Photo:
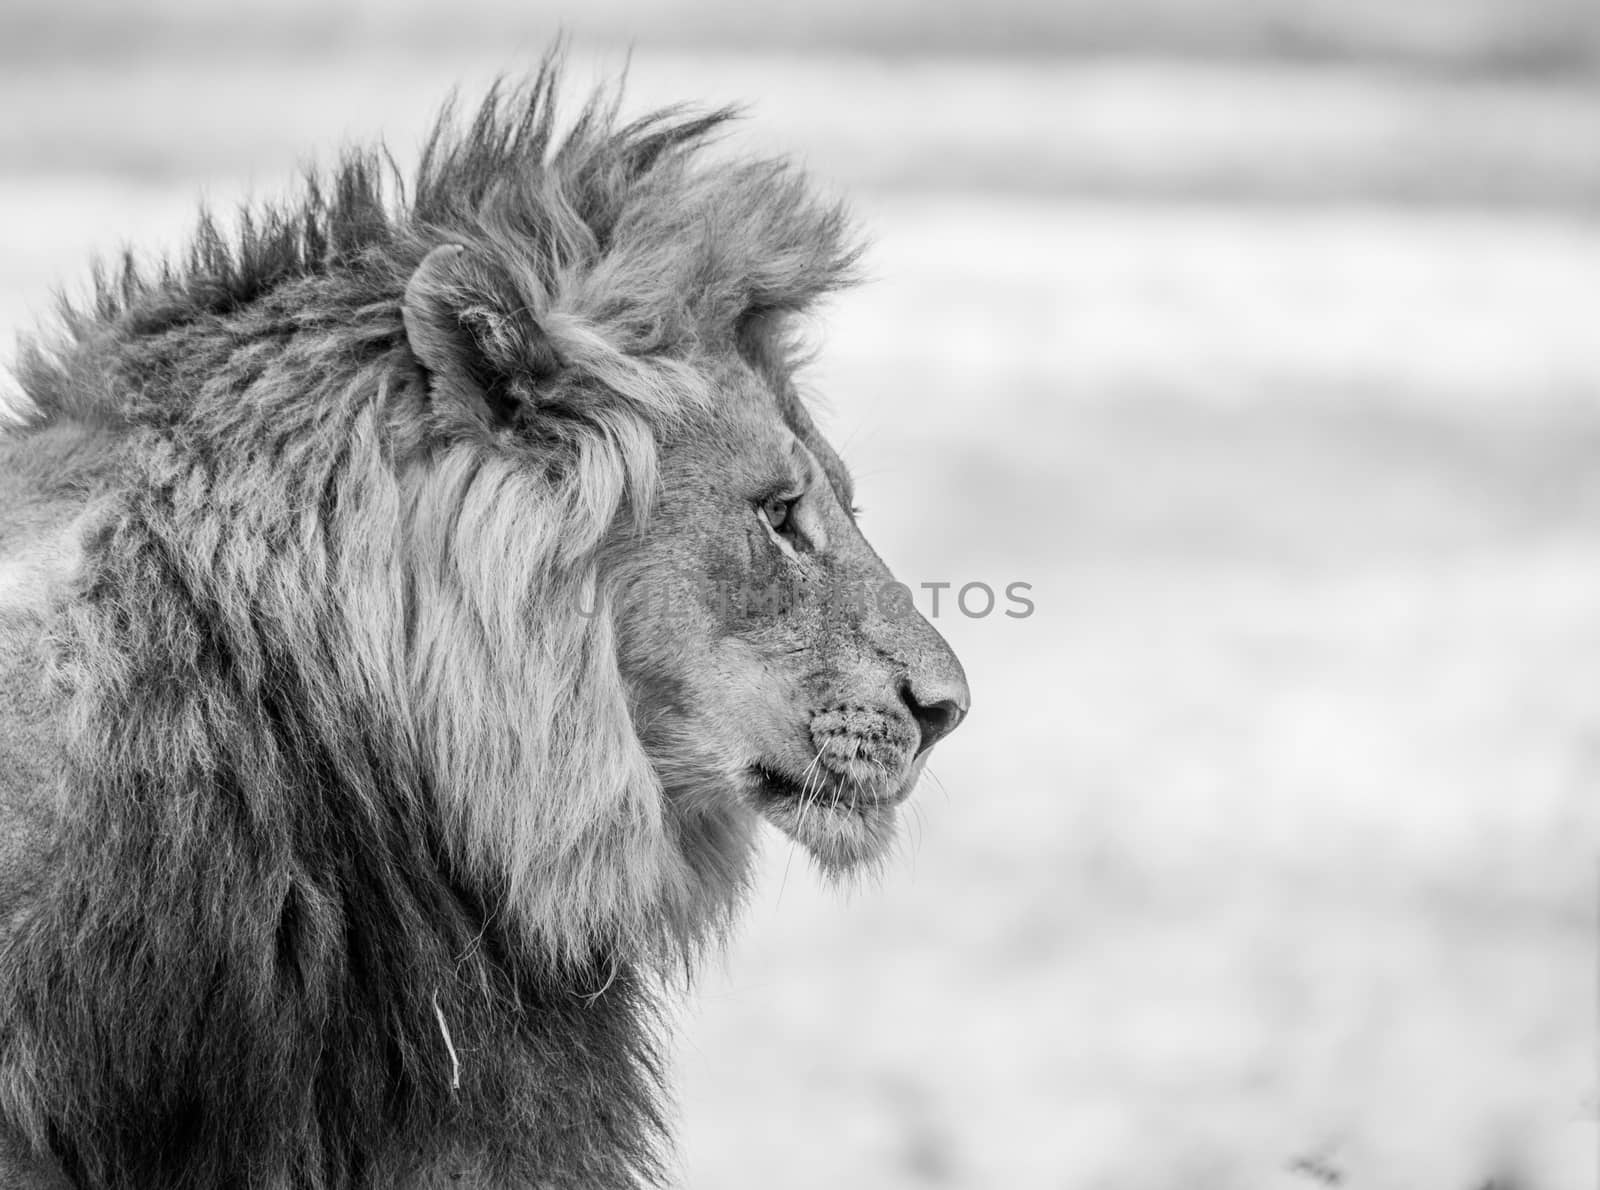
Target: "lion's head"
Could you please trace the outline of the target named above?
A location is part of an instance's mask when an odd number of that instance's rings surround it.
[[[520,126],[487,107],[468,141],[431,151],[417,205],[441,224],[405,285],[406,339],[425,375],[423,420],[435,445],[412,482],[413,533],[449,508],[451,540],[422,531],[424,572],[470,548],[483,589],[467,584],[472,617],[504,650],[539,662],[489,715],[509,731],[497,741],[462,726],[443,687],[422,696],[441,715],[440,767],[481,774],[494,754],[530,771],[501,785],[518,800],[560,771],[562,784],[584,790],[581,820],[551,808],[530,817],[525,802],[481,814],[481,787],[463,793],[464,817],[490,852],[498,832],[513,845],[504,862],[542,904],[539,920],[560,918],[574,884],[533,878],[529,860],[565,837],[584,852],[587,900],[602,919],[654,882],[674,934],[695,933],[737,896],[755,823],[765,818],[805,846],[827,872],[847,872],[881,857],[931,748],[966,715],[969,696],[960,664],[861,535],[848,472],[797,394],[795,322],[819,296],[845,283],[854,257],[842,211],[813,197],[804,180],[779,162],[701,165],[693,150],[724,117],[645,121],[616,133],[597,130],[589,116],[547,160],[548,96],[537,96]],[[593,848],[621,845],[637,882],[594,881]],[[418,590],[457,623],[469,613],[459,595],[422,578]],[[540,736],[507,755],[503,744],[531,709]],[[474,656],[464,624],[434,677]],[[460,176],[497,182],[464,196]],[[522,821],[542,837],[502,830]],[[535,709],[517,695],[538,684]]]

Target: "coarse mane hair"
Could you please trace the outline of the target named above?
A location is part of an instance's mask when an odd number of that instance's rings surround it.
[[[494,91],[465,129],[442,117],[407,188],[381,152],[356,152],[290,205],[246,211],[233,235],[204,218],[185,258],[146,272],[130,261],[100,276],[90,305],[66,311],[63,334],[23,352],[17,372],[31,409],[7,449],[54,451],[61,440],[92,440],[104,460],[83,543],[82,575],[60,619],[57,667],[68,704],[62,822],[48,886],[0,951],[0,1110],[85,1187],[385,1187],[479,1154],[506,1184],[631,1186],[663,1176],[663,1111],[649,984],[721,931],[746,878],[744,840],[726,822],[677,805],[644,754],[615,654],[617,590],[606,558],[650,512],[660,435],[711,403],[714,366],[750,319],[802,308],[846,280],[853,255],[844,214],[780,161],[737,161],[706,169],[701,149],[730,116],[669,111],[622,123],[615,90],[591,99],[562,131],[555,112],[559,72],[548,62],[526,88]],[[407,300],[447,299],[507,365],[476,378],[489,401],[534,411],[515,437],[433,397],[407,336]],[[462,244],[485,264],[481,283],[445,294],[407,291],[440,244]]]

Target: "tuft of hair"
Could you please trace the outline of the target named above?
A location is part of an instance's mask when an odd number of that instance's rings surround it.
[[[660,1178],[662,1112],[648,979],[719,933],[742,891],[744,865],[726,828],[677,820],[641,747],[618,668],[605,548],[649,511],[659,434],[710,400],[710,368],[748,317],[801,309],[848,281],[855,254],[845,216],[781,161],[707,162],[704,149],[731,114],[665,111],[624,123],[614,89],[558,120],[558,68],[548,60],[525,87],[496,87],[465,126],[441,116],[408,189],[381,151],[355,152],[291,204],[245,211],[234,234],[204,216],[184,258],[142,271],[130,259],[98,274],[92,303],[65,311],[63,332],[24,351],[17,371],[29,412],[9,451],[63,436],[88,436],[103,459],[76,599],[61,630],[59,669],[70,699],[61,856],[43,899],[0,956],[0,1108],[84,1186],[375,1186],[476,1153],[507,1183],[625,1187]],[[442,296],[469,303],[484,408],[457,407],[431,384],[406,325]],[[436,280],[426,262],[455,244],[482,267]]]

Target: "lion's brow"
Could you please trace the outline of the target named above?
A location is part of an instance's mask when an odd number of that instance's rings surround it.
[[[791,432],[787,444],[787,456],[795,474],[807,489],[826,479],[826,474],[815,454],[799,437]]]
[[[824,446],[821,450],[805,442],[796,435],[790,442],[790,453],[797,463],[807,489],[823,486],[830,487],[845,509],[854,510],[854,489],[852,479],[840,460]]]
[[[843,506],[848,510],[853,509],[855,497],[853,480],[842,461],[824,441],[814,446],[795,435],[791,443],[791,451],[799,460],[808,485],[825,484],[832,488]]]

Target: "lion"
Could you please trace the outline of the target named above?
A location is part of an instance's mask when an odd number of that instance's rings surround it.
[[[291,204],[250,209],[229,233],[205,216],[182,260],[98,273],[94,299],[18,355],[21,419],[0,441],[0,1043],[0,1183],[43,1188],[637,1187],[663,1184],[672,1162],[660,1002],[729,927],[746,892],[760,824],[774,824],[835,877],[879,865],[930,751],[969,711],[962,666],[861,535],[848,472],[797,392],[798,317],[851,280],[859,251],[846,213],[783,160],[707,158],[731,113],[668,110],[625,123],[612,86],[557,122],[558,67],[549,61],[522,87],[495,87],[464,128],[445,108],[406,187],[380,150],[347,152],[327,185],[312,175]]]

